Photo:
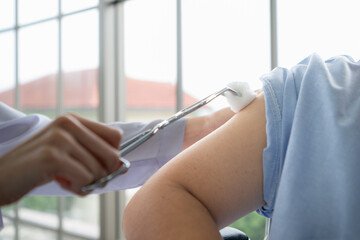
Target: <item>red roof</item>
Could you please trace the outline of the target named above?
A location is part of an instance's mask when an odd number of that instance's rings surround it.
[[[146,81],[127,78],[127,107],[130,109],[174,109],[176,105],[176,88],[174,84],[161,82]],[[63,98],[63,104],[65,108],[96,108],[99,102],[98,89],[98,71],[94,69],[63,74],[62,84]],[[56,75],[49,75],[21,85],[19,89],[19,104],[21,109],[55,108],[57,100],[57,82]],[[14,105],[14,88],[0,93],[0,101],[4,102],[12,106]],[[185,107],[194,103],[198,100],[184,92],[183,98]]]

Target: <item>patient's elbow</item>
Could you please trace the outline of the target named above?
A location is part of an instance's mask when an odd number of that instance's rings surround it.
[[[137,201],[134,202],[134,199],[132,199],[125,209],[122,222],[123,230],[127,240],[134,239],[140,239],[143,237],[139,235],[138,231],[141,231],[142,229],[141,225],[145,223],[141,222],[145,219],[142,219],[139,213],[142,204],[136,204]]]
[[[159,209],[162,204],[162,199],[163,189],[156,187],[144,185],[130,201],[125,210],[122,223],[125,236],[127,240],[138,239],[160,239],[156,236],[160,236],[161,226],[161,219],[164,217]]]
[[[206,207],[196,198],[185,189],[182,185],[162,179],[159,181],[151,181],[144,186],[133,198],[128,205],[125,210],[123,222],[123,229],[127,240],[138,239],[159,239],[218,239],[219,233],[216,225]]]

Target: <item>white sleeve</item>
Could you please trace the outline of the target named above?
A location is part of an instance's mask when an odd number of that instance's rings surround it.
[[[0,102],[0,156],[23,142],[32,136],[46,126],[52,121],[45,116],[37,114],[31,115],[26,115]]]
[[[183,143],[186,119],[182,119],[169,125],[140,146],[131,153],[127,154],[125,158],[131,162],[131,166],[129,170],[126,174],[117,177],[108,183],[105,188],[95,190],[93,193],[105,193],[103,192],[122,190],[140,186],[161,167],[181,151]],[[123,138],[123,142],[144,130],[151,128],[160,121],[154,121],[149,123],[133,122],[135,123],[113,123],[108,125],[116,128],[120,128],[124,131]],[[55,181],[35,189],[29,194],[34,195],[53,195],[57,196],[62,195],[71,195],[73,194],[59,187]]]
[[[182,119],[171,124],[159,132],[132,152],[125,156],[131,163],[131,167],[127,173],[109,182],[105,188],[94,191],[98,193],[136,187],[141,185],[162,166],[181,151],[183,143],[186,119]],[[37,114],[31,115],[26,115],[0,102],[0,155],[1,155],[25,141],[50,123],[52,121],[45,116]],[[107,125],[117,128],[121,128],[124,132],[122,141],[125,141],[137,134],[156,125],[160,120],[147,123],[136,122],[130,123],[124,123],[118,122]],[[44,185],[33,190],[30,194],[35,195],[70,195],[73,193],[63,190],[56,182],[52,182]]]

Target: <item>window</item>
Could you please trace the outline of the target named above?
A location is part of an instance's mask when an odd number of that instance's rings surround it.
[[[98,119],[97,112],[99,103],[98,84],[99,52],[99,1],[33,0],[6,0],[0,2],[0,66],[0,100],[27,113],[42,113],[52,118],[66,111],[74,112],[93,119]],[[3,208],[5,228],[0,234],[0,239],[100,239],[100,196],[94,195],[86,198],[70,197],[53,197],[27,196],[17,203]]]
[[[28,113],[39,112],[52,118],[64,112],[74,112],[91,119],[103,121],[148,121],[169,116],[178,109],[187,106],[221,88],[230,81],[247,81],[254,88],[262,87],[257,78],[277,65],[290,67],[313,52],[318,52],[324,59],[339,54],[347,54],[360,59],[360,34],[356,27],[359,4],[357,0],[334,0],[304,1],[266,0],[257,1],[245,0],[153,0],[109,1],[101,0],[1,0],[0,8],[0,101]],[[121,216],[125,201],[130,199],[136,189],[85,198],[69,197],[27,197],[15,204],[3,208],[6,227],[0,234],[0,239],[122,239],[121,228]],[[265,219],[253,213],[233,224],[243,230],[253,239],[263,239]],[[220,98],[195,114],[201,114],[205,111],[213,111],[227,104]]]
[[[212,0],[182,0],[180,6],[177,0],[156,0],[152,1],[140,0],[125,1],[124,8],[124,51],[125,77],[127,86],[126,97],[126,121],[143,121],[169,117],[179,108],[186,107],[216,91],[222,89],[229,81],[247,81],[255,88],[261,86],[258,80],[261,74],[270,70],[270,54],[269,6],[266,0],[260,1],[245,1],[229,0],[220,2]],[[260,239],[264,237],[265,229],[265,218],[253,213],[233,225],[245,231],[254,239]],[[225,99],[219,98],[205,108],[195,112],[193,116],[218,109],[227,105]],[[126,190],[126,199],[129,200],[137,190]],[[179,103],[177,93],[178,88],[183,89]],[[181,16],[178,15],[181,9]]]
[[[176,5],[176,1],[172,0],[156,0],[152,1],[142,0],[127,1],[124,6],[124,25],[125,59],[124,59],[127,90],[127,102],[126,121],[150,121],[155,119],[168,117],[175,112],[176,106]]]
[[[210,0],[184,0],[182,6],[183,78],[184,92],[199,100],[216,91],[220,90],[228,83],[234,81],[246,81],[255,89],[262,87],[259,78],[264,72],[270,71],[270,46],[269,41],[270,37],[269,22],[269,5],[267,0],[257,1],[247,0],[243,1],[233,0],[222,1]],[[231,225],[245,232],[251,239],[259,240],[264,238],[265,228],[265,218],[256,213],[252,213]],[[228,106],[224,98],[218,98],[209,104],[205,109],[212,111]]]
[[[294,1],[278,0],[278,18],[279,40],[279,65],[286,67],[290,67],[297,63],[307,56],[315,52],[319,54],[324,60],[337,55],[351,55],[355,60],[360,58],[360,33],[356,30],[357,26],[356,23],[358,18],[360,6],[360,2],[355,0],[338,0],[328,1],[324,0],[314,1],[309,0],[301,1]]]
[[[15,84],[15,51],[8,51],[8,49],[14,49],[15,41],[15,35],[13,31],[8,31],[0,34],[0,52],[3,54],[0,54],[0,62],[1,66],[8,66],[6,67],[1,67],[0,70],[1,81],[0,86],[0,90],[2,93],[0,97],[0,101],[4,102],[10,106],[15,106],[15,94],[14,90]]]
[[[254,88],[258,88],[261,86],[258,80],[262,73],[269,71],[270,67],[269,23],[269,8],[267,0],[257,1],[246,1],[229,0],[220,2],[213,0],[184,0],[182,5],[183,59],[183,79],[184,91],[199,99],[205,97],[211,93],[221,89],[228,83],[234,81],[246,81]],[[213,110],[220,107],[225,107],[219,103],[220,99],[211,105]]]

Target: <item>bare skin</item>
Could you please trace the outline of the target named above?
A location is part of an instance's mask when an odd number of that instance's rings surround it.
[[[226,108],[209,115],[199,117],[189,118],[186,123],[186,126],[184,136],[184,141],[182,150],[184,150],[196,142],[215,130],[229,120],[234,114],[229,108]]]
[[[186,123],[186,127],[184,137],[184,141],[182,150],[184,150],[196,142],[209,134],[221,126],[234,116],[234,112],[229,109],[231,108],[225,108],[209,115],[199,117],[189,118]],[[254,90],[258,95],[262,93],[262,89]]]
[[[119,130],[111,128],[102,124],[93,122],[85,119],[78,116],[69,114],[58,118],[45,128],[30,139],[0,157],[0,206],[8,204],[18,200],[32,189],[36,187],[49,182],[55,180],[65,189],[79,195],[87,195],[81,191],[82,187],[104,176],[117,169],[121,166],[118,156],[119,151],[117,150],[121,141],[121,134]]]
[[[221,239],[218,230],[237,219],[264,205],[263,196],[262,153],[266,145],[266,132],[265,105],[263,95],[259,95],[253,102],[221,127],[180,154],[158,171],[138,192],[130,202],[125,211],[123,223],[125,233],[127,240],[140,239]]]

